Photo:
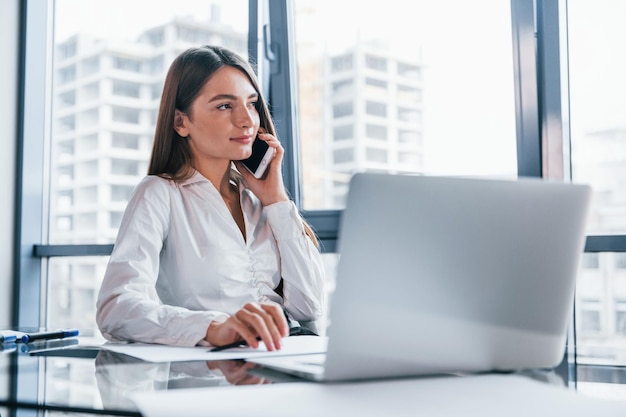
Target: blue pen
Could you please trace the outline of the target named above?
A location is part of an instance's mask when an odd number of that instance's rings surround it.
[[[14,335],[0,335],[0,344],[11,342],[15,342],[17,337]]]
[[[21,341],[23,343],[28,343],[33,341],[40,340],[61,339],[71,337],[78,336],[79,332],[76,328],[71,330],[62,330],[51,332],[45,332],[26,334],[22,336]]]

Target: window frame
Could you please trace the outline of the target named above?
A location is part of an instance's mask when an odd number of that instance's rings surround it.
[[[20,1],[20,46],[17,149],[16,156],[16,179],[13,294],[12,323],[19,327],[41,327],[45,322],[47,276],[47,258],[62,256],[109,256],[113,244],[61,245],[48,245],[47,219],[48,201],[47,189],[50,147],[51,93],[48,88],[52,78],[52,55],[53,47],[52,20],[54,0]],[[567,80],[562,78],[561,67],[567,58],[559,41],[564,37],[567,1],[525,0],[511,0],[517,141],[518,176],[570,179],[569,152],[569,125],[566,92]],[[297,113],[297,81],[291,0],[249,0],[249,54],[260,80],[265,95],[271,104],[278,134],[285,149],[284,168],[285,185],[305,218],[310,223],[320,239],[322,251],[326,253],[336,252],[342,210],[303,210],[299,137]],[[626,235],[587,236],[585,252],[626,252]],[[561,154],[549,153],[555,146],[563,150]]]

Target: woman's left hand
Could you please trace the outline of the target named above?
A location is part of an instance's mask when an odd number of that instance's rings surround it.
[[[263,140],[274,150],[274,154],[269,164],[264,177],[260,179],[255,178],[244,166],[240,161],[235,161],[235,165],[243,177],[247,185],[250,189],[259,199],[264,206],[283,201],[288,201],[289,199],[284,186],[282,175],[282,162],[284,150],[276,137],[268,133],[264,133],[260,130],[256,140]]]

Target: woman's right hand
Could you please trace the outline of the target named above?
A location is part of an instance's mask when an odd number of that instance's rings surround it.
[[[268,351],[277,350],[281,348],[281,339],[289,334],[289,328],[282,307],[275,303],[247,303],[244,307],[239,310],[233,315],[223,322],[213,321],[208,327],[205,340],[214,346],[221,346],[241,340],[245,341],[250,347],[257,348],[259,344],[257,337],[265,343]]]

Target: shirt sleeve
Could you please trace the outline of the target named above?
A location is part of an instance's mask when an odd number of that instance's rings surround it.
[[[294,203],[290,201],[271,204],[265,207],[267,220],[276,239],[280,254],[281,270],[281,276],[283,280],[283,287],[284,305],[291,317],[296,320],[303,321],[317,320],[322,317],[324,305],[324,288],[325,274],[320,252],[305,231],[302,219]]]
[[[109,340],[130,341],[185,346],[193,346],[201,343],[212,320],[224,320],[228,317],[225,313],[213,311],[193,311],[180,307],[162,304],[156,292],[156,282],[158,277],[160,253],[169,228],[170,208],[169,185],[157,177],[147,177],[138,186],[131,197],[126,209],[98,296],[96,319],[99,328],[104,337]]]

